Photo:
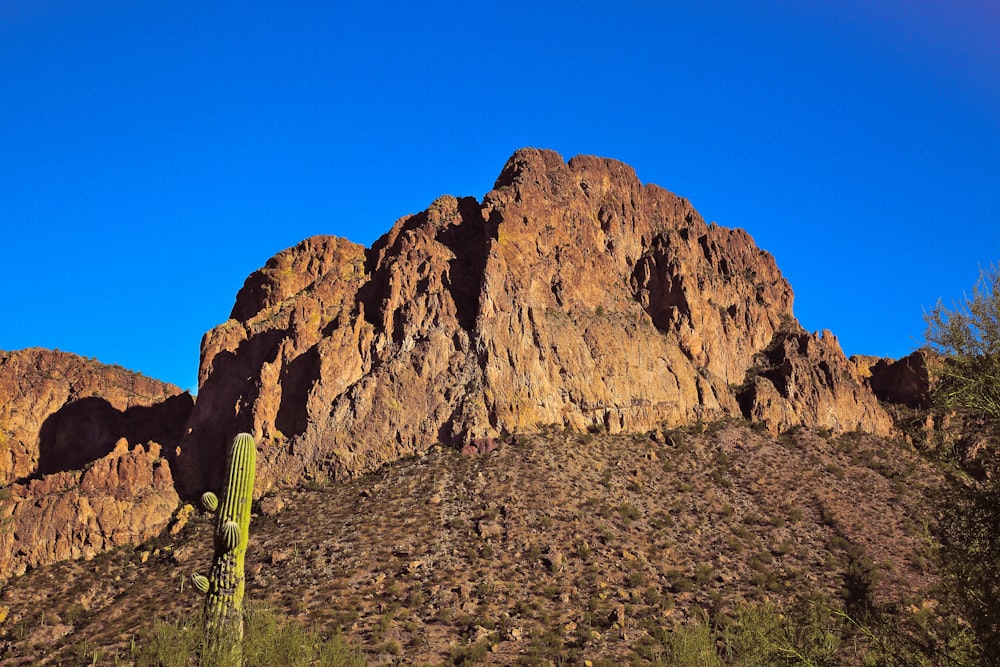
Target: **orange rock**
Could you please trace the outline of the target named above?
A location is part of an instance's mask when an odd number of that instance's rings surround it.
[[[158,534],[166,527],[179,501],[167,463],[139,445],[128,451],[127,444],[93,463],[86,472],[63,472],[45,476],[27,484],[14,484],[9,487],[10,497],[0,501],[0,580],[24,573],[25,569],[74,558],[90,558],[99,553],[121,545],[137,544]]]
[[[894,430],[893,422],[863,381],[856,366],[846,359],[835,336],[827,330],[817,335],[801,331],[782,334],[768,350],[758,356],[759,369],[749,385],[739,396],[747,417],[766,425],[769,431],[776,433],[798,425],[806,425],[829,429],[836,433],[859,430],[883,436],[889,436]]]
[[[179,440],[194,400],[176,387],[115,366],[110,366],[67,353],[36,348],[0,353],[0,485],[38,475],[78,469],[112,451],[117,440],[124,437],[130,442],[144,442],[153,439],[166,443]]]

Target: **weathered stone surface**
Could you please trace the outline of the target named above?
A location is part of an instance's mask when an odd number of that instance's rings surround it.
[[[119,438],[125,437],[131,442],[146,442],[150,440],[173,444],[180,438],[193,404],[192,397],[176,387],[118,367],[101,364],[72,354],[38,348],[31,348],[12,352],[0,352],[0,485],[36,475],[78,469],[109,452]]]
[[[928,353],[923,350],[918,350],[898,360],[880,359],[870,366],[870,375],[868,382],[872,390],[879,399],[890,403],[903,404],[913,408],[927,407],[931,398],[932,380],[929,365]]]
[[[876,397],[865,386],[856,366],[846,359],[834,335],[827,330],[818,335],[800,331],[779,334],[772,345],[757,357],[758,365],[748,375],[748,382],[738,395],[745,416],[753,421],[763,423],[773,434],[798,425],[816,426],[838,432],[860,430],[884,436],[893,432],[893,420],[878,404]]]
[[[139,444],[130,450],[127,441],[121,439],[110,453],[95,462],[85,471],[68,471],[46,475],[25,484],[13,484],[4,489],[4,498],[0,500],[0,580],[21,574],[27,569],[68,559],[87,558],[117,546],[139,543],[160,533],[167,524],[179,501],[168,464],[160,456],[160,446],[151,442],[146,448]]]
[[[752,377],[760,352],[779,347],[797,327],[792,312],[792,292],[769,254],[757,248],[747,233],[706,224],[687,201],[655,185],[642,185],[631,168],[613,160],[582,156],[567,163],[554,152],[526,149],[514,154],[483,201],[440,197],[426,211],[400,220],[370,249],[333,237],[314,237],[278,254],[245,281],[230,318],[203,339],[199,397],[177,460],[177,474],[187,494],[218,486],[225,445],[237,431],[252,431],[260,445],[257,493],[306,478],[355,474],[404,456],[422,453],[438,442],[471,448],[549,423],[579,430],[637,431],[741,413],[734,386],[759,387],[749,411],[781,429],[799,423],[883,432],[888,419],[854,373],[841,374],[848,365],[835,342],[814,339],[819,355],[789,356],[794,382],[826,378],[822,363],[838,374],[835,383],[817,385],[809,395],[784,394],[774,379]]]

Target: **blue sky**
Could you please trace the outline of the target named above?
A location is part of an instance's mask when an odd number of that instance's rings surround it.
[[[440,194],[483,196],[514,149],[530,146],[613,157],[632,164],[640,177],[689,198],[707,220],[746,229],[776,260],[796,292],[795,313],[807,329],[832,329],[848,353],[902,356],[921,344],[924,308],[960,297],[974,282],[980,265],[1000,260],[1000,21],[1000,4],[986,1],[810,0],[663,2],[644,0],[614,2],[396,3],[0,0],[0,215],[4,244],[0,268],[5,310],[0,349],[42,346],[93,356],[194,390],[201,334],[226,319],[244,278],[277,252],[313,234],[335,234],[368,245],[402,215],[421,210]]]

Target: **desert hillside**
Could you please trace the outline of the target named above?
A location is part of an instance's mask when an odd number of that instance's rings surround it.
[[[845,357],[833,332],[806,332],[794,317],[792,289],[771,257],[744,231],[705,222],[685,199],[639,179],[631,167],[613,160],[526,148],[514,153],[483,200],[442,196],[422,212],[400,218],[370,249],[333,236],[315,236],[280,252],[247,278],[228,317],[202,338],[197,401],[174,386],[64,353],[35,349],[0,354],[0,664],[148,664],[148,648],[197,617],[201,597],[192,589],[192,574],[207,571],[213,538],[209,517],[191,504],[205,490],[219,491],[228,445],[237,432],[250,432],[258,447],[246,584],[249,600],[324,637],[340,636],[373,664],[661,664],[684,628],[703,627],[712,646],[729,647],[727,628],[746,627],[745,610],[764,611],[783,633],[809,634],[835,664],[861,664],[868,649],[884,650],[866,623],[883,618],[925,640],[930,627],[962,628],[963,618],[935,617],[943,596],[937,525],[948,520],[939,498],[951,469],[941,463],[949,449],[983,453],[981,422],[929,410],[934,359],[922,350],[902,360]]]
[[[452,664],[455,657],[477,654],[477,664],[545,663],[584,664],[584,660],[639,664],[663,652],[663,634],[702,614],[722,618],[743,603],[811,601],[837,607],[853,596],[870,595],[876,605],[918,609],[929,600],[935,579],[925,527],[934,520],[925,496],[940,482],[938,473],[908,446],[857,433],[834,436],[827,431],[801,430],[776,438],[734,419],[636,435],[550,431],[505,442],[488,455],[467,455],[442,447],[353,480],[282,491],[265,496],[253,521],[248,563],[248,596],[329,635],[339,630],[366,653],[371,664]],[[170,621],[195,616],[202,601],[187,579],[192,572],[208,570],[212,532],[207,515],[195,514],[179,532],[87,561],[76,561],[34,570],[7,586],[0,599],[8,613],[2,636],[5,665],[45,654],[56,664],[88,663],[96,649],[107,664],[149,642],[154,618]]]

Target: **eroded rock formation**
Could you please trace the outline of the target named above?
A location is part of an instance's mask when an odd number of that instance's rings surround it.
[[[634,431],[744,413],[777,430],[800,424],[887,434],[892,424],[830,336],[815,337],[801,331],[792,314],[792,291],[769,254],[757,248],[746,232],[706,224],[687,201],[655,185],[642,185],[631,168],[616,161],[584,156],[565,162],[554,152],[526,149],[513,155],[485,199],[441,197],[422,213],[403,218],[370,249],[334,237],[314,237],[278,254],[246,280],[229,319],[203,339],[199,396],[175,470],[188,494],[217,485],[225,445],[237,431],[252,431],[260,445],[258,490],[307,478],[356,474],[404,456],[423,453],[436,443],[484,442],[551,423],[578,430]]]
[[[893,420],[880,406],[864,382],[855,365],[846,359],[834,335],[827,330],[817,335],[801,331],[780,333],[768,348],[756,356],[757,366],[749,371],[747,384],[737,392],[745,416],[764,425],[771,432],[776,434],[798,425],[809,425],[837,432],[860,430],[885,435],[893,430]]]
[[[929,405],[933,386],[931,366],[936,360],[934,356],[926,350],[918,350],[898,360],[888,359],[879,359],[870,365],[868,384],[879,399],[890,403],[903,404],[911,408],[925,408]]]
[[[7,486],[0,501],[0,580],[21,574],[28,568],[74,558],[88,558],[117,546],[139,543],[160,533],[168,522],[179,501],[168,464],[160,456],[160,446],[154,443],[130,449],[127,440],[121,439],[112,451],[90,465],[86,471],[59,472],[30,481]]]
[[[110,452],[119,438],[142,443],[153,439],[165,444],[179,440],[193,405],[192,397],[176,387],[115,366],[109,366],[71,354],[38,348],[32,348],[11,352],[0,352],[0,486],[33,476],[78,469]]]

